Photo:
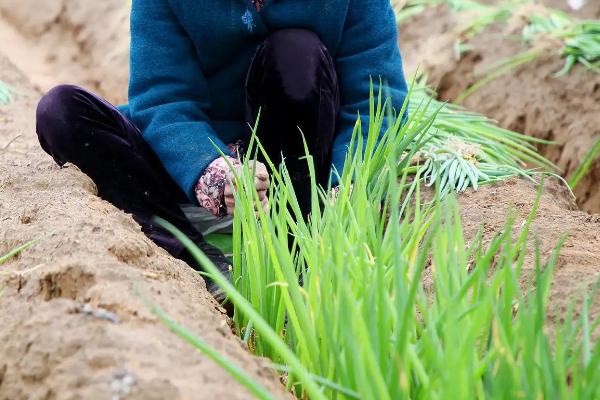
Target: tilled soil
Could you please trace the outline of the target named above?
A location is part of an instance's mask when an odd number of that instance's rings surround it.
[[[65,83],[81,85],[102,95],[115,104],[126,103],[129,72],[129,0],[104,0],[100,1],[78,0],[0,0],[0,37],[1,49],[30,80],[34,86],[44,92],[58,84]]]
[[[464,104],[468,109],[480,112],[498,121],[501,126],[539,138],[556,141],[557,145],[545,145],[540,147],[540,151],[560,168],[563,175],[568,176],[573,172],[589,149],[600,137],[600,74],[591,73],[578,65],[570,74],[560,78],[551,77],[555,72],[561,69],[564,61],[556,56],[548,56],[525,65],[491,82],[465,100]],[[431,8],[401,25],[400,43],[408,70],[415,71],[418,67],[429,74],[429,81],[439,89],[440,97],[444,100],[453,100],[483,76],[483,71],[491,65],[528,49],[518,39],[519,28],[506,29],[504,25],[491,26],[467,42],[474,49],[459,60],[454,56],[454,44],[459,36],[465,20],[465,15],[454,12],[444,5]],[[580,208],[590,212],[600,212],[600,187],[596,184],[600,177],[600,160],[575,190]],[[591,1],[577,14],[582,18],[598,18],[600,14],[600,3]],[[560,5],[566,9],[565,2],[556,0],[550,3],[555,6]]]
[[[538,242],[542,258],[545,263],[562,238],[566,236],[566,241],[561,248],[555,272],[550,296],[549,317],[561,317],[571,302],[580,302],[584,294],[589,292],[591,287],[600,280],[600,214],[591,215],[578,210],[573,198],[563,184],[555,179],[549,179],[546,184],[537,214],[532,226],[528,247],[529,251],[525,261],[522,282],[524,288],[532,286],[535,268],[534,259],[535,246]],[[514,233],[519,232],[534,206],[538,188],[534,183],[520,179],[513,179],[502,183],[482,188],[477,192],[469,192],[458,197],[466,238],[473,238],[479,229],[483,229],[484,237],[489,239],[504,229],[507,220],[511,215],[516,217]],[[591,315],[600,316],[600,302],[596,299],[591,309]]]
[[[0,149],[18,135],[22,135],[0,152],[0,254],[32,240],[38,241],[33,247],[0,267],[0,399],[13,400],[26,399],[248,399],[252,396],[221,368],[172,333],[150,312],[141,295],[168,312],[171,317],[191,330],[279,397],[288,397],[274,372],[267,368],[268,362],[250,355],[232,332],[224,312],[207,291],[203,279],[186,264],[174,259],[146,238],[132,218],[97,197],[94,183],[72,165],[61,169],[38,146],[34,126],[34,109],[40,95],[4,57],[0,57],[0,78],[16,89],[15,101],[9,106],[0,106]]]
[[[0,149],[18,135],[22,135],[0,154],[0,253],[36,238],[36,245],[0,268],[0,395],[0,399],[126,398],[152,399],[207,398],[245,399],[251,396],[221,369],[167,330],[149,311],[138,293],[143,293],[177,320],[240,366],[279,397],[286,397],[274,373],[265,367],[266,361],[250,356],[229,328],[222,311],[206,291],[203,280],[185,264],[172,258],[146,238],[131,218],[97,197],[94,183],[73,166],[60,169],[37,146],[33,112],[40,95],[6,59],[0,57],[0,76],[17,90],[15,101],[9,106],[0,106]],[[68,58],[60,55],[60,39],[53,47],[36,53],[45,64],[36,70],[21,57],[25,54],[12,47],[10,54],[43,89],[62,82],[83,84],[118,103],[125,97],[127,72],[126,57],[101,71],[94,67],[108,47],[117,54],[127,54],[126,40],[100,36],[123,29],[102,26],[103,19],[122,12],[113,0],[96,5],[86,0],[58,0],[54,2],[0,0],[0,11],[11,18],[14,42],[26,47],[63,37]],[[546,259],[562,235],[569,235],[560,256],[551,295],[551,310],[563,310],[600,278],[600,216],[582,213],[559,181],[548,181],[534,226],[530,246],[539,238],[541,254]],[[583,144],[584,131],[596,129],[584,111],[593,106],[585,99],[579,101],[577,83],[585,86],[592,74],[569,81],[566,98],[559,104],[559,86],[532,73],[521,72],[523,88],[514,87],[514,97],[523,97],[529,84],[535,88],[526,102],[518,103],[500,87],[495,89],[501,99],[495,99],[493,91],[479,98],[492,104],[468,104],[489,112],[507,126],[512,124],[520,103],[525,111],[525,130],[538,136],[558,138],[563,125]],[[402,29],[401,42],[409,66],[422,62],[435,82],[441,82],[444,96],[452,95],[455,85],[464,83],[460,75],[479,65],[476,54],[487,55],[484,49],[473,52],[474,61],[453,62],[451,46],[457,21],[443,8],[433,9],[409,23]],[[514,213],[519,227],[533,206],[537,188],[528,181],[514,179],[459,196],[465,231],[470,239],[482,225],[487,239],[502,229],[509,214]],[[545,114],[547,97],[553,98],[556,120]],[[555,150],[555,161],[567,156],[566,145]],[[543,117],[524,108],[536,104]],[[526,271],[532,272],[532,255],[526,260]],[[593,304],[592,315],[600,315],[599,304]],[[548,61],[549,71],[561,62]],[[62,73],[60,82],[53,70]],[[97,7],[107,7],[103,15]]]

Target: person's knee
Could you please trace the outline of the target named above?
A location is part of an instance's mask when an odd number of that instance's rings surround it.
[[[36,113],[36,121],[39,128],[44,128],[51,127],[57,124],[64,123],[69,117],[75,107],[77,94],[81,90],[79,87],[70,85],[61,85],[56,87],[55,87],[42,97],[38,105]]]
[[[38,104],[36,112],[36,129],[41,146],[48,153],[54,157],[57,162],[63,163],[67,160],[63,160],[65,151],[73,140],[73,130],[74,118],[76,117],[78,108],[77,97],[82,89],[76,86],[68,85],[61,85],[52,89],[46,94],[42,98]]]
[[[274,86],[280,90],[285,98],[294,101],[303,101],[318,94],[317,86],[322,69],[329,67],[327,58],[329,57],[327,50],[317,35],[312,31],[304,29],[285,29],[274,32],[266,39],[263,50],[265,59],[267,79],[276,81]]]

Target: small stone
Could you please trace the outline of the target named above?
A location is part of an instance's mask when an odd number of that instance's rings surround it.
[[[112,398],[114,400],[120,400],[127,396],[131,391],[133,387],[136,383],[136,377],[131,372],[124,368],[118,370],[114,373],[111,378],[111,388],[113,393]]]
[[[120,319],[117,314],[101,308],[94,309],[88,302],[82,306],[82,311],[84,314],[92,316],[96,318],[106,320],[116,324],[120,323]]]

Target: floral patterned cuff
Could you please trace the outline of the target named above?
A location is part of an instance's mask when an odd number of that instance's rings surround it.
[[[260,11],[264,6],[266,2],[266,0],[251,0],[255,7],[256,7],[257,11]]]
[[[341,188],[338,184],[330,189],[329,197],[331,201],[335,202],[337,199]],[[353,190],[353,184],[351,184],[350,187],[349,193],[352,194]]]
[[[217,217],[224,217],[227,213],[223,203],[224,197],[224,190],[227,179],[227,175],[230,170],[228,162],[224,158],[220,157],[212,162],[205,170],[198,182],[195,188],[196,197],[201,207],[205,208]],[[231,156],[226,158],[234,167],[240,165],[239,161]]]

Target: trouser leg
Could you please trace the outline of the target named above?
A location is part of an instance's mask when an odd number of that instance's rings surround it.
[[[106,101],[80,87],[63,85],[53,89],[43,97],[38,106],[36,128],[41,146],[61,166],[67,162],[73,163],[94,180],[98,188],[99,196],[133,216],[147,236],[174,256],[184,260],[197,269],[195,262],[177,239],[154,221],[155,215],[170,222],[196,243],[204,245],[202,235],[193,228],[179,207],[179,203],[186,202],[186,196],[169,175],[154,152],[149,147],[138,129],[113,106]],[[220,251],[210,254],[219,262]],[[207,253],[211,253],[213,249],[207,248]]]
[[[249,70],[246,85],[246,118],[253,127],[260,110],[260,120],[258,125],[257,136],[270,158],[277,162],[284,158],[293,181],[296,194],[302,210],[306,213],[310,210],[310,181],[302,135],[313,158],[318,183],[324,186],[328,183],[331,167],[331,154],[340,102],[339,87],[334,63],[331,56],[316,34],[311,31],[302,29],[287,29],[274,32],[258,49]]]

